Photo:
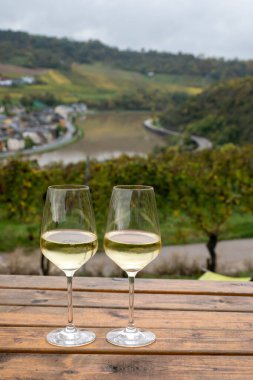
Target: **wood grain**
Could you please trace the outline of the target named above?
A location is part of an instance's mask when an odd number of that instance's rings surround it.
[[[2,354],[0,357],[0,378],[4,380],[67,380],[71,379],[80,380],[102,380],[100,379],[125,380],[127,379],[136,380],[142,379],[149,380],[157,379],[164,380],[252,380],[253,366],[253,358],[240,356],[226,357],[200,356],[175,356],[141,355],[132,356],[120,355],[88,355],[68,354],[56,355],[24,354]]]
[[[101,328],[93,328],[92,330],[96,333],[97,339],[91,344],[84,346],[72,348],[64,348],[53,346],[47,343],[46,336],[51,329],[43,327],[15,327],[1,327],[0,332],[0,353],[8,352],[19,353],[64,353],[68,352],[75,353],[114,354],[158,354],[162,355],[175,354],[224,355],[253,355],[253,330],[230,330],[184,329],[159,329],[155,328],[151,330],[156,334],[157,340],[154,344],[144,347],[132,349],[117,347],[108,343],[105,338],[109,329]]]
[[[253,282],[220,282],[189,280],[168,280],[146,279],[140,279],[136,278],[136,292],[147,293],[185,294],[204,294],[216,295],[253,296]],[[18,276],[0,275],[0,288],[43,289],[66,290],[66,279],[63,275],[58,277],[54,276],[46,277],[42,276]],[[116,278],[113,279],[107,278],[75,277],[73,283],[73,287],[75,291],[104,292],[128,292],[128,279]]]
[[[249,312],[253,311],[253,298],[249,297],[204,295],[166,294],[147,294],[137,293],[135,296],[135,309],[146,309],[167,310],[192,310],[201,311],[205,310],[214,311]],[[0,305],[27,306],[44,306],[65,307],[67,303],[67,291],[49,290],[15,289],[1,289],[0,296]],[[78,292],[74,291],[73,296],[74,306],[94,308],[107,308],[128,309],[128,293],[96,292]]]
[[[137,379],[210,380],[253,380],[253,283],[227,283],[169,280],[136,280],[136,326],[143,328],[148,328],[155,332],[158,340],[150,346],[134,349],[116,347],[106,342],[105,335],[111,328],[127,326],[128,283],[126,279],[75,278],[74,283],[74,318],[76,325],[94,330],[97,335],[96,341],[90,345],[74,348],[62,348],[49,345],[44,338],[53,327],[63,326],[67,318],[66,305],[66,279],[61,277],[11,276],[0,276],[0,380],[42,380],[73,379],[98,380],[106,378],[120,380]]]
[[[245,330],[253,328],[253,313],[241,312],[226,313],[214,312],[202,311],[197,311],[157,310],[137,310],[135,314],[136,325],[143,328],[168,328],[173,329],[177,328],[188,329],[194,329],[198,328],[203,329],[243,329]],[[36,308],[31,306],[0,306],[0,325],[5,326],[62,326],[66,320],[67,314],[65,308],[40,306]],[[128,314],[126,310],[118,309],[88,308],[80,308],[76,307],[74,310],[74,320],[77,325],[83,327],[109,327],[107,328],[126,326]]]

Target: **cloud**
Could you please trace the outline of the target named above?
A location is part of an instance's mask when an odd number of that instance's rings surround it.
[[[210,56],[217,56],[245,58],[253,58],[251,38],[253,27],[252,19],[253,13],[253,0],[200,0],[180,0],[174,1],[162,0],[150,1],[144,0],[53,0],[46,0],[42,2],[37,0],[0,0],[0,28],[5,29],[23,30],[33,33],[57,36],[65,36],[81,40],[91,39],[99,39],[105,43],[122,48],[141,49],[141,48],[175,52],[181,51]]]

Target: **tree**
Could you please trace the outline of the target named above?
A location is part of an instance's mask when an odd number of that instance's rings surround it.
[[[12,102],[11,97],[8,95],[4,96],[4,97],[2,101],[2,105],[3,104],[6,115],[10,115],[11,114],[11,110]]]
[[[208,238],[207,246],[210,256],[208,263],[208,269],[216,271],[216,247],[220,234],[225,223],[231,216],[235,209],[240,209],[246,211],[252,211],[253,184],[252,155],[249,148],[237,148],[231,145],[228,145],[219,150],[207,150],[197,153],[182,154],[174,156],[170,166],[170,176],[171,180],[170,191],[174,205],[184,211],[196,226],[204,232]]]

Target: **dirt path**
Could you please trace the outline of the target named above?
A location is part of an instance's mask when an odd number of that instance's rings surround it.
[[[184,245],[167,247],[163,247],[162,251],[158,258],[146,267],[142,272],[150,275],[155,274],[182,273],[193,272],[197,269],[206,267],[206,261],[208,257],[208,253],[205,244],[193,244],[189,245]],[[223,241],[218,244],[217,249],[218,262],[217,265],[217,272],[231,274],[247,270],[253,272],[253,239],[241,239],[237,240]],[[40,274],[40,250],[30,251],[25,251],[19,248],[11,253],[4,253],[0,254],[0,274]],[[121,275],[120,269],[103,253],[97,254],[78,272],[81,274],[96,276],[114,276]],[[60,274],[61,272],[51,264],[50,274]]]

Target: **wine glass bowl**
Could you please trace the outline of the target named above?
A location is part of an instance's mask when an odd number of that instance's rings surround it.
[[[48,334],[47,339],[49,343],[60,346],[78,346],[90,343],[94,340],[96,336],[93,332],[76,328],[73,323],[72,290],[72,279],[76,271],[83,265],[96,253],[98,245],[95,224],[89,189],[87,186],[71,185],[59,185],[55,186],[49,186],[45,203],[41,228],[41,236],[40,243],[42,254],[64,272],[67,277],[68,299],[68,324],[65,328],[52,331]]]
[[[154,191],[151,186],[131,186],[128,185],[124,186],[115,186],[112,193],[104,241],[104,248],[107,255],[123,270],[127,273],[129,280],[129,321],[128,326],[124,329],[118,329],[111,331],[107,334],[107,340],[113,344],[126,347],[138,347],[147,345],[155,341],[155,334],[149,331],[137,329],[134,325],[133,313],[134,311],[134,279],[137,273],[157,257],[160,252],[161,246],[161,239]]]
[[[97,249],[97,238],[95,234],[87,231],[67,229],[56,229],[44,233],[41,237],[41,249],[45,257],[48,259],[66,274],[66,276],[73,276],[75,272],[93,256]]]
[[[140,230],[122,230],[120,231],[113,231],[109,232],[105,235],[104,242],[106,253],[115,263],[129,275],[135,275],[159,255],[161,242],[158,235]]]

